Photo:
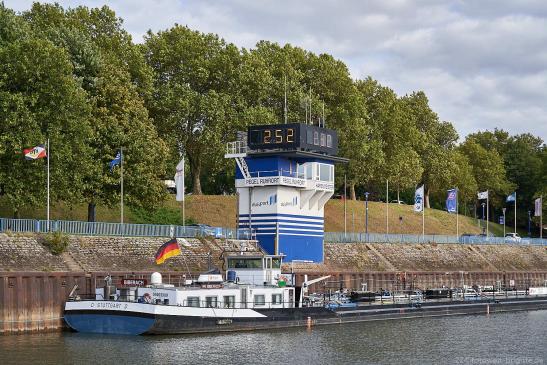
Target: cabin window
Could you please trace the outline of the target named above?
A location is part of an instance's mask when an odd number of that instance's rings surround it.
[[[187,305],[190,307],[200,307],[200,297],[188,297],[187,300]]]
[[[225,296],[223,297],[224,301],[224,308],[235,308],[235,296]]]
[[[265,304],[265,295],[254,295],[254,306],[264,306]]]
[[[281,259],[279,258],[272,258],[272,268],[277,269],[281,268]]]
[[[238,258],[231,258],[229,259],[228,260],[228,268],[250,269],[261,269],[262,267],[262,259],[260,258],[248,258],[244,259]]]
[[[282,302],[282,294],[272,294],[272,299],[271,303],[275,305],[283,303]]]
[[[320,171],[319,174],[319,180],[332,182],[333,180],[333,167],[332,165],[324,164],[319,164]]]
[[[319,134],[318,132],[314,132],[314,145],[319,145]]]
[[[313,168],[314,164],[312,163],[307,163],[305,164],[306,168],[306,179],[311,180],[313,179]]]
[[[321,133],[320,138],[320,146],[323,147],[326,145],[326,135],[323,133]]]
[[[217,297],[215,296],[208,296],[205,298],[206,303],[206,307],[209,308],[216,308],[217,306]]]
[[[306,165],[304,164],[298,164],[297,167],[297,178],[305,178],[305,169]]]
[[[331,148],[332,146],[332,135],[328,134],[327,135],[327,147]]]
[[[307,143],[308,145],[312,145],[313,143],[313,132],[309,130],[306,132],[307,138]]]

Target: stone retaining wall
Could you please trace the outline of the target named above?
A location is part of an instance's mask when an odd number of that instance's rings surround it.
[[[154,255],[166,238],[139,238],[71,236],[69,246],[63,255],[52,255],[40,242],[39,236],[31,235],[12,235],[0,234],[0,271],[78,271],[82,272],[101,271],[153,271],[158,269],[172,271],[197,272],[206,270],[210,264],[222,268],[222,261],[220,257],[223,251],[238,252],[243,244],[248,250],[257,251],[256,245],[245,241],[223,240],[210,238],[192,239],[179,239],[182,251],[182,255],[171,258],[159,268],[154,261]],[[323,272],[329,271],[344,272],[417,271],[515,271],[530,272],[547,270],[547,247],[526,245],[475,245],[453,244],[405,244],[325,243],[325,261],[321,264],[301,264],[287,265],[287,269]]]

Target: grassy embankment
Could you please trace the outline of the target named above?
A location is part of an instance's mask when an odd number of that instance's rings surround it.
[[[214,226],[235,227],[236,219],[236,196],[188,196],[186,202],[186,216],[196,222],[208,224]],[[413,206],[407,205],[389,204],[389,233],[398,233],[421,234],[422,230],[422,221],[421,214],[413,212]],[[443,211],[432,209],[427,209],[425,215],[425,234],[443,234],[456,235],[456,216]],[[325,210],[325,217],[326,231],[344,231],[344,200],[332,200],[327,203]],[[365,203],[361,201],[347,201],[346,227],[348,232],[354,231],[363,232],[365,224]],[[82,204],[70,207],[62,203],[52,206],[51,213],[52,219],[75,220],[87,220],[87,206]],[[369,232],[386,233],[386,204],[378,202],[369,202]],[[110,209],[99,206],[97,210],[97,221],[118,222],[120,216],[119,207]],[[481,233],[476,219],[459,215],[459,233]],[[45,218],[45,207],[30,207],[21,210],[21,218]],[[176,202],[172,194],[162,205],[168,209],[182,212],[180,203]],[[12,209],[0,198],[0,217],[12,217]],[[490,222],[490,229],[492,233],[501,236],[503,232],[503,226]],[[128,223],[137,221],[135,216],[128,208],[125,219]],[[507,232],[511,231],[511,227],[507,227]],[[401,223],[399,217],[403,218]]]

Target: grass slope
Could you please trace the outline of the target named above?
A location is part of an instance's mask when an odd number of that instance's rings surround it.
[[[213,226],[236,227],[236,196],[195,196],[189,195],[186,200],[185,205],[186,219],[190,218],[196,222],[209,224]],[[389,222],[389,233],[398,233],[421,234],[422,230],[422,215],[413,211],[413,206],[407,205],[389,204],[388,210]],[[426,209],[425,218],[425,234],[441,234],[456,235],[456,216],[443,211],[432,209]],[[330,200],[325,207],[325,227],[326,231],[344,232],[344,200]],[[346,212],[346,228],[348,232],[365,232],[365,203],[361,201],[347,201]],[[70,207],[62,203],[56,203],[51,210],[51,219],[76,220],[87,220],[87,206],[82,204]],[[369,232],[386,233],[386,204],[378,202],[369,202]],[[97,211],[97,221],[118,222],[120,218],[119,207],[109,208],[98,206]],[[459,215],[459,233],[481,233],[476,219]],[[45,207],[30,207],[21,210],[21,218],[45,219]],[[170,195],[162,206],[182,212],[182,204],[175,201],[174,195]],[[0,217],[12,217],[12,209],[0,198]],[[503,226],[490,222],[489,226],[492,233],[502,236]],[[135,220],[130,210],[126,209],[125,221],[129,223]],[[511,231],[511,227],[507,227],[507,232]],[[401,223],[399,217],[403,218]]]

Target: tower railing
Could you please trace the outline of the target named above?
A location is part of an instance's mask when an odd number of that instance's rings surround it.
[[[297,178],[302,179],[306,179],[306,175],[305,173],[289,170],[281,169],[277,169],[279,170],[267,170],[257,171],[251,172],[249,173],[251,177],[274,177],[279,176]]]
[[[230,156],[245,155],[247,152],[247,145],[245,141],[235,141],[233,142],[228,142],[226,146],[226,156]]]

